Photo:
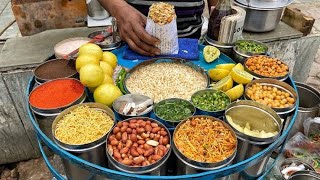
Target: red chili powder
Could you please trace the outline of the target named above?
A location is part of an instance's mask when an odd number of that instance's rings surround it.
[[[31,105],[37,108],[44,109],[49,109],[62,107],[67,105],[73,102],[79,98],[80,98],[84,91],[84,87],[79,81],[71,79],[61,79],[57,80],[51,81],[41,85],[37,88],[30,94],[29,101]]]

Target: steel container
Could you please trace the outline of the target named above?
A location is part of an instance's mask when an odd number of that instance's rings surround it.
[[[237,152],[236,148],[232,155],[229,156],[229,157],[222,161],[214,163],[199,162],[199,161],[192,160],[187,157],[176,147],[175,142],[173,142],[173,150],[177,158],[177,173],[180,175],[189,174],[193,174],[201,172],[213,170],[221,168],[230,165],[233,161],[237,153]],[[228,128],[236,138],[236,135],[232,129],[228,124],[221,120],[210,116],[198,115],[190,118],[197,117],[204,117],[212,120],[213,121],[218,121],[224,124],[224,126]],[[178,130],[181,125],[185,123],[188,119],[185,120],[180,122],[176,128],[173,134],[173,139],[174,139],[176,131]],[[238,141],[237,142],[237,146],[239,146]]]
[[[303,125],[303,122],[309,118],[313,118],[319,116],[320,104],[320,92],[314,88],[306,84],[299,82],[295,82],[298,91],[299,101],[298,113],[296,119],[294,126],[291,129],[289,133],[288,138],[289,139],[293,136],[298,132],[304,133]]]
[[[246,61],[252,57],[253,57],[252,55],[250,58],[249,56],[246,60],[245,58],[244,65],[244,67],[245,71],[249,72],[255,79],[265,78],[269,78],[276,79],[281,81],[285,81],[289,76],[289,69],[287,73],[288,74],[286,74],[282,76],[270,77],[261,75],[254,72],[249,69],[246,64]],[[278,59],[280,61],[284,64],[287,65],[287,64],[282,61]],[[266,56],[264,55],[257,55],[260,56]]]
[[[227,107],[231,102],[231,100],[229,96],[222,91],[213,89],[202,89],[204,90],[200,90],[194,93],[191,97],[191,102],[194,106],[195,108],[196,106],[196,115],[206,115],[210,116],[217,117],[217,118],[222,116],[224,114],[225,110]],[[217,111],[209,111],[202,109],[201,109],[195,105],[192,101],[192,100],[195,96],[200,95],[208,92],[220,92],[224,94],[228,97],[229,100],[227,105],[225,109]]]
[[[122,101],[131,102],[136,102],[134,103],[139,104],[149,99],[152,99],[147,96],[138,94],[128,94],[121,96],[114,101],[112,105],[114,111],[116,115],[123,119],[125,119],[139,116],[142,117],[149,117],[151,113],[152,109],[152,108],[147,112],[143,114],[139,114],[134,116],[121,114],[119,111],[120,107],[121,107],[121,103]],[[151,106],[153,106],[152,104]]]
[[[75,61],[69,60],[71,61],[68,61],[64,59],[55,59],[47,61],[46,61],[38,66],[34,69],[33,73],[35,77],[35,80],[39,85],[45,82],[56,79],[63,78],[78,78],[78,73],[76,70],[75,65]],[[55,73],[56,75],[57,76],[50,79],[42,77],[41,76],[39,73],[41,71],[45,71],[48,73],[46,74],[51,74]],[[64,70],[68,65],[68,69],[72,69],[70,71],[70,73],[65,73],[63,72]],[[56,69],[52,68],[54,67],[58,69]]]
[[[29,98],[29,102],[31,109],[35,114],[46,117],[51,117],[59,115],[61,112],[70,107],[74,105],[80,104],[84,102],[86,98],[86,94],[85,89],[84,87],[82,95],[77,99],[69,104],[67,104],[67,105],[55,108],[48,108],[46,109],[38,108],[34,106],[30,103],[30,99]],[[35,88],[35,90],[34,88],[30,94],[30,95],[40,87],[45,84],[50,83],[56,80],[53,80],[51,81],[50,81],[43,83]],[[78,80],[73,78],[62,78],[60,79],[55,79],[57,80],[66,79],[71,79],[80,83],[82,83]]]
[[[292,174],[289,178],[289,180],[319,180],[320,178],[320,174],[313,171],[311,171],[305,170],[307,171],[298,171]]]
[[[279,174],[281,174],[283,179],[284,180],[285,180],[285,178],[281,172],[284,169],[283,166],[289,166],[293,163],[297,165],[303,164],[304,165],[306,169],[305,170],[311,171],[315,171],[315,170],[312,166],[305,162],[300,159],[296,158],[287,158],[289,159],[284,159],[283,161],[278,168],[279,170]]]
[[[237,2],[238,1],[234,1],[234,4],[242,8],[246,11],[246,15],[244,25],[244,30],[252,32],[265,32],[273,30],[276,28],[280,21],[282,13],[284,7],[279,7],[267,9],[268,8],[263,8],[246,6]]]
[[[238,40],[237,42],[236,40],[235,46],[233,48],[233,59],[237,62],[243,64],[245,60],[246,59],[252,56],[259,55],[266,55],[268,50],[268,47],[263,43],[259,41],[253,40]],[[265,52],[263,53],[253,53],[245,51],[242,50],[237,48],[237,43],[240,43],[245,41],[246,42],[252,42],[262,46],[265,48]]]
[[[170,128],[174,128],[175,127],[183,120],[195,115],[196,111],[196,109],[193,104],[189,101],[183,99],[177,98],[169,98],[171,99],[166,99],[159,102],[154,105],[153,110],[154,113],[157,120],[161,122],[165,125]],[[164,119],[160,117],[159,116],[156,110],[158,106],[168,102],[176,102],[178,101],[182,101],[188,103],[188,107],[191,111],[191,115],[190,116],[183,119],[178,120],[176,121],[168,119]]]
[[[262,85],[265,85],[275,87],[290,94],[290,96],[294,98],[295,99],[295,103],[291,106],[286,108],[272,108],[282,119],[286,119],[293,113],[297,106],[296,103],[298,97],[293,87],[292,87],[288,84],[278,80],[269,78],[264,78],[260,79],[257,79],[252,81],[246,85],[245,89],[245,93],[244,95],[245,99],[250,100],[251,100],[247,93],[248,90],[253,84],[258,83]]]
[[[280,136],[280,132],[282,128],[282,124],[281,119],[277,113],[273,110],[267,106],[254,101],[246,100],[241,100],[236,102],[231,103],[226,110],[225,115],[226,122],[230,125],[235,132],[237,136],[238,140],[238,145],[237,154],[234,160],[234,163],[237,163],[249,158],[268,147],[272,143]],[[237,109],[242,111],[237,113],[237,117],[242,117],[252,124],[258,126],[264,130],[268,130],[265,128],[268,127],[270,131],[270,126],[275,126],[271,128],[278,130],[278,134],[271,137],[265,138],[256,137],[245,134],[239,131],[234,127],[230,123],[226,117],[231,111]],[[238,179],[257,178],[262,175],[265,170],[268,160],[271,154],[266,154],[264,158],[259,162],[255,164],[243,171],[238,174],[232,175],[232,178]],[[261,114],[264,114],[264,116],[269,116],[269,120],[264,122],[262,120]],[[245,111],[243,110],[248,109]]]
[[[100,4],[98,0],[88,0],[86,1],[87,5],[87,8],[88,14],[92,19],[97,20],[102,20],[108,18],[110,15]]]
[[[52,133],[54,141],[58,146],[72,154],[87,161],[100,166],[105,167],[107,166],[107,163],[105,155],[106,153],[105,149],[106,145],[106,139],[108,131],[104,136],[97,140],[93,142],[87,144],[79,145],[72,145],[66,144],[58,140],[55,136],[55,130],[58,122],[67,114],[71,111],[79,107],[84,105],[104,111],[108,115],[115,121],[115,117],[113,111],[108,107],[102,104],[98,103],[84,103],[84,104],[72,106],[64,111],[59,115],[55,119],[52,125]],[[83,169],[76,165],[66,159],[62,158],[62,161],[65,169],[66,175],[68,179],[90,179],[95,176],[95,175],[88,171]],[[111,127],[109,131],[112,129]]]
[[[108,152],[106,153],[108,158],[109,166],[110,169],[122,171],[127,173],[138,174],[150,175],[161,176],[165,176],[167,171],[167,160],[168,160],[171,153],[172,140],[170,134],[169,130],[162,124],[159,122],[151,118],[145,117],[133,117],[135,118],[130,118],[123,121],[121,122],[128,121],[129,121],[133,119],[137,119],[148,120],[154,123],[157,123],[159,126],[164,128],[168,134],[170,147],[169,147],[167,152],[161,159],[154,163],[147,166],[138,166],[140,167],[134,166],[128,166],[121,163],[115,160],[113,156],[111,156]],[[108,140],[110,135],[113,130],[113,128],[109,133],[107,137],[107,142]]]
[[[110,51],[116,49],[120,47],[122,43],[122,41],[118,33],[116,31],[116,40],[114,43],[112,40],[112,32],[110,33],[104,30],[102,31],[96,31],[90,34],[89,34],[88,38],[94,39],[93,38],[97,35],[103,35],[104,33],[108,33],[104,41],[100,42],[96,42],[96,44],[100,46],[104,51]]]
[[[233,54],[233,50],[234,44],[230,44],[218,42],[214,40],[213,40],[206,35],[205,35],[204,39],[206,44],[214,46],[217,48],[223,53],[230,57],[232,57]]]

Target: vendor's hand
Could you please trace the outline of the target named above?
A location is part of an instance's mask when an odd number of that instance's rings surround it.
[[[159,49],[154,46],[160,42],[157,38],[153,37],[146,32],[144,28],[146,24],[146,17],[141,13],[137,10],[131,6],[127,4],[127,5],[116,11],[115,17],[116,17],[121,39],[127,42],[131,49],[143,55],[152,56],[161,54]]]

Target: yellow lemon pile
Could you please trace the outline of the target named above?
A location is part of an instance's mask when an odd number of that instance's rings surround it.
[[[87,87],[93,94],[95,102],[101,103],[109,106],[110,107],[115,99],[122,95],[120,89],[115,85],[112,77],[114,72],[114,70],[117,65],[117,57],[113,53],[109,52],[105,52],[97,45],[93,43],[88,43],[83,45],[79,48],[79,52],[76,61],[76,68],[79,73],[81,83]]]
[[[208,74],[211,79],[217,83],[212,83],[211,86],[214,89],[218,89],[223,91],[229,96],[232,101],[236,100],[242,96],[244,92],[244,88],[243,84],[247,84],[251,81],[252,81],[253,77],[252,75],[245,71],[243,65],[239,63],[237,64],[230,63],[228,64],[220,64],[215,67],[217,68],[213,68],[208,71]],[[234,86],[234,82],[238,84],[239,85]]]

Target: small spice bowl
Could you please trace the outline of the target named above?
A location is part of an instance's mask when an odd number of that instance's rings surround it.
[[[249,72],[250,74],[254,76],[255,79],[265,78],[269,78],[276,79],[281,81],[285,81],[288,78],[289,74],[289,68],[287,64],[280,60],[276,58],[271,57],[263,55],[259,55],[257,56],[252,56],[248,58],[244,61],[244,67],[245,71]],[[250,61],[254,59],[259,59],[259,62],[262,62],[262,59],[269,59],[270,61],[277,60],[278,66],[280,66],[282,65],[287,67],[287,70],[285,74],[284,75],[274,76],[269,76],[263,75],[257,72],[257,70],[251,70],[253,69],[249,67],[250,65]],[[268,67],[272,68],[271,65],[263,65],[264,67]],[[268,69],[272,72],[276,71],[273,69],[272,69]]]
[[[96,44],[100,46],[103,50],[108,51],[116,49],[121,46],[122,41],[119,35],[118,34],[117,32],[116,35],[116,40],[117,41],[113,42],[113,38],[112,33],[111,33],[104,31],[96,31],[92,33],[87,36],[92,39],[97,35],[104,34],[104,33],[108,33],[108,34],[105,39],[101,42],[96,42]]]
[[[61,59],[65,56],[69,54],[80,47],[82,45],[87,43],[91,40],[90,38],[82,37],[73,37],[75,38],[71,38],[63,40],[58,43],[54,46],[54,50],[56,58]]]
[[[243,64],[246,58],[257,55],[266,55],[268,50],[268,47],[263,43],[259,41],[253,40],[239,40],[237,41],[236,41],[235,45],[233,48],[233,52],[234,60],[239,63],[241,63]],[[250,45],[251,44],[252,46],[256,46],[257,49],[258,47],[258,50],[255,49],[255,47],[252,48],[254,49],[247,49],[253,47],[246,47]]]
[[[35,77],[35,81],[39,84],[52,80],[62,78],[77,78],[78,74],[75,67],[75,62],[71,60],[70,61],[62,59],[53,59],[55,60],[50,60],[43,63],[36,67],[33,73]]]
[[[304,170],[315,171],[313,167],[307,163],[302,160],[301,160],[297,158],[289,158],[284,160],[283,161],[279,166],[279,173],[283,176],[281,177],[285,180],[289,179],[290,175],[288,175],[287,179],[284,174],[281,172],[286,168],[287,168],[291,166],[292,167],[291,165],[294,165],[296,167],[300,165],[303,165],[304,167],[303,171]],[[294,169],[296,168],[289,170],[288,169],[288,173],[292,174],[293,173],[298,171]],[[286,170],[285,171],[286,173]]]
[[[29,103],[33,112],[36,114],[43,116],[56,116],[64,110],[74,105],[83,103],[86,98],[85,88],[79,80],[71,78],[62,78],[46,82],[38,86],[33,90],[31,92],[29,96]],[[66,102],[60,102],[64,100]],[[51,103],[50,105],[47,103]],[[70,93],[71,95],[67,94]]]
[[[231,99],[230,98],[227,94],[222,91],[213,89],[206,89],[195,92],[191,97],[191,102],[196,108],[196,114],[199,115],[207,115],[215,117],[219,117],[223,115],[225,110],[230,103],[231,103]],[[214,110],[210,110],[210,108],[212,109]],[[208,106],[206,107],[203,106]]]
[[[112,106],[114,111],[116,115],[123,119],[140,116],[141,117],[149,117],[153,107],[153,100],[147,96],[138,94],[129,94],[121,96],[114,101]],[[134,110],[138,112],[135,114]]]
[[[196,113],[196,109],[193,104],[189,101],[183,99],[177,98],[169,98],[171,99],[166,99],[159,102],[154,105],[153,110],[157,120],[158,120],[164,124],[169,128],[174,127],[179,124],[182,120],[189,118],[195,114]]]
[[[260,79],[257,79],[252,81],[246,85],[245,90],[244,97],[248,100],[252,100],[267,105],[275,111],[281,118],[286,119],[286,117],[290,115],[290,113],[294,111],[296,107],[297,95],[297,94],[293,88],[289,85],[288,84],[278,80],[269,78],[264,78]],[[263,101],[259,96],[259,100],[257,100],[254,93],[256,92],[257,91],[267,92],[271,91],[274,93],[268,94],[264,94],[266,95],[261,94],[262,97],[263,95]],[[284,105],[286,104],[290,105],[289,104],[290,101],[293,102],[291,106]],[[281,105],[282,102],[284,107],[276,107]],[[255,86],[260,85],[257,87]]]

